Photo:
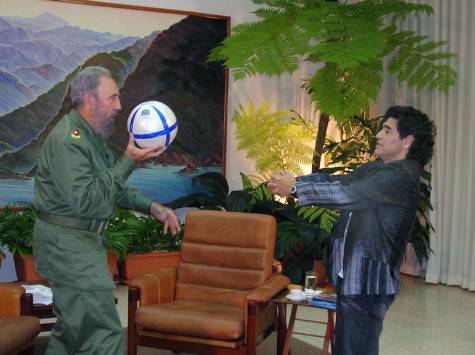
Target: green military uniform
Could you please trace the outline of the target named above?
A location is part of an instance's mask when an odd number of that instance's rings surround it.
[[[35,182],[34,204],[40,213],[34,231],[33,247],[36,268],[39,274],[49,282],[54,295],[53,308],[58,318],[51,335],[47,354],[89,354],[112,355],[123,354],[125,350],[121,324],[114,303],[112,291],[115,287],[107,268],[106,255],[102,234],[106,220],[112,216],[117,205],[148,213],[152,201],[126,185],[125,181],[134,169],[134,162],[125,156],[115,161],[104,139],[73,109],[57,124],[45,141],[39,158]]]

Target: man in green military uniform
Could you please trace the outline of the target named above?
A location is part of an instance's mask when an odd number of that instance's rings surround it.
[[[164,147],[156,146],[145,149],[137,149],[131,136],[123,156],[115,161],[106,144],[114,118],[121,109],[118,89],[109,71],[101,67],[88,67],[76,75],[71,85],[71,96],[73,110],[62,118],[45,141],[39,158],[35,182],[34,204],[38,210],[39,218],[35,225],[33,246],[36,269],[40,275],[48,281],[53,291],[53,307],[57,320],[50,337],[47,354],[79,354],[116,355],[125,353],[123,332],[115,306],[112,290],[115,286],[108,271],[103,236],[107,222],[117,206],[134,209],[146,213],[163,222],[165,231],[179,232],[179,222],[173,211],[147,198],[134,189],[126,185],[126,180],[133,170],[136,162],[158,156],[164,151]]]

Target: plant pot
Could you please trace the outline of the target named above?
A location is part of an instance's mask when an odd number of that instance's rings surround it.
[[[29,282],[38,282],[45,283],[46,281],[39,276],[36,272],[34,266],[34,260],[32,255],[21,255],[18,253],[13,254],[18,281]],[[111,252],[107,252],[107,261],[109,270],[112,276],[114,281],[118,281],[118,257],[115,253]]]
[[[15,267],[17,275],[18,281],[27,282],[39,282],[43,283],[47,281],[43,279],[36,273],[34,265],[33,256],[31,255],[20,255],[19,253],[15,253],[13,256],[15,264]]]
[[[279,260],[275,259],[273,259],[272,268],[272,272],[275,274],[282,274],[283,270],[283,266],[281,262]]]
[[[154,271],[161,268],[173,267],[177,267],[180,257],[180,252],[159,252],[157,253],[129,254],[124,261],[119,262],[120,277],[122,281],[126,283],[141,275]]]
[[[313,270],[316,272],[317,276],[317,287],[323,287],[327,286],[328,282],[328,279],[325,266],[323,262],[323,260],[314,260],[313,265]]]
[[[114,282],[118,282],[119,281],[118,264],[118,256],[114,252],[108,251],[107,254],[107,260],[108,268]]]

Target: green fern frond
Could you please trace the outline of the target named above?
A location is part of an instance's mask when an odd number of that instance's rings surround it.
[[[305,2],[306,1],[300,0],[251,0],[256,4],[265,4],[272,7],[278,7],[288,9],[296,8],[300,8],[304,6]]]
[[[311,96],[313,101],[315,101],[322,112],[331,112],[337,121],[340,122],[352,116],[359,114],[362,108],[366,107],[369,101],[375,99],[383,80],[383,70],[382,61],[378,60],[374,60],[367,64],[363,64],[349,69],[342,69],[333,64],[327,64],[314,75],[309,82],[307,88]]]
[[[430,53],[435,50],[438,50],[448,42],[444,41],[424,42],[428,38],[424,36],[419,36],[412,32],[405,31],[403,36],[393,35],[389,43],[397,52],[388,65],[389,72],[394,73],[398,73],[397,78],[400,82],[407,81],[409,88],[416,86],[418,90],[426,87],[432,90],[437,89],[447,93],[448,88],[454,84],[456,80],[456,73],[454,69],[447,65],[438,63],[442,60],[447,60],[455,57],[455,53],[443,52]]]
[[[321,228],[328,233],[331,234],[335,223],[339,214],[334,210],[326,208],[313,206],[307,206],[303,207],[299,207],[298,211],[298,215],[302,216],[306,220],[311,223],[319,222]]]
[[[227,67],[238,68],[241,70],[233,75],[236,80],[242,78],[242,73],[251,76],[258,74],[272,75],[295,71],[300,63],[302,54],[305,53],[308,39],[298,26],[295,26],[295,20],[289,22],[288,14],[283,14],[280,11],[276,12],[268,12],[265,19],[260,22],[240,24],[233,29],[233,34],[225,39],[220,46],[213,49],[209,56],[209,60],[222,60]]]
[[[435,53],[446,43],[442,41],[430,42],[428,38],[410,31],[398,31],[397,21],[404,20],[408,15],[432,14],[433,10],[429,5],[408,3],[401,0],[365,0],[350,4],[342,4],[335,1],[313,0],[258,0],[253,2],[269,7],[256,10],[259,21],[238,25],[233,30],[233,34],[210,53],[210,60],[223,61],[225,66],[233,69],[233,76],[236,80],[259,74],[271,76],[294,72],[303,61],[325,64],[307,82],[306,89],[321,111],[342,121],[366,108],[371,100],[375,98],[382,84],[383,72],[382,60],[389,55],[394,55],[389,64],[389,72],[398,74],[399,81],[407,81],[410,87],[437,89],[446,92],[456,79],[455,70],[441,66],[440,61],[447,61],[455,56],[451,53]]]
[[[275,8],[260,8],[253,12],[257,17],[264,19],[272,18],[280,15],[284,14],[284,10]]]
[[[306,122],[296,118],[294,113],[287,111],[269,112],[267,103],[265,103],[257,109],[251,104],[246,107],[241,107],[236,113],[233,119],[236,124],[236,136],[238,143],[238,150],[246,150],[246,156],[256,160],[256,171],[260,173],[267,173],[271,171],[288,171],[300,176],[303,172],[300,166],[303,164],[310,164],[313,157],[313,142],[315,138],[315,129],[310,130],[309,126]]]

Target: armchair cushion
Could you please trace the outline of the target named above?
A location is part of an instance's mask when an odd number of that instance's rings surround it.
[[[290,281],[286,276],[280,275],[275,275],[264,284],[255,289],[250,293],[247,296],[246,300],[249,302],[266,302],[270,300],[274,296],[285,288],[286,288]]]
[[[0,303],[0,317],[15,317],[21,315],[21,298],[25,291],[24,288],[16,284],[7,283],[3,284],[0,284],[0,299],[2,300]]]
[[[21,350],[25,346],[30,343],[39,332],[40,330],[40,324],[38,318],[27,316],[19,316],[21,317],[4,318],[0,318],[0,353],[7,354]]]
[[[176,276],[176,268],[164,268],[143,275],[133,280],[129,283],[129,287],[134,287],[140,289],[140,301],[141,305],[156,304],[171,302],[173,301],[175,292]]]
[[[238,307],[215,303],[211,303],[196,301],[179,300],[171,303],[156,305],[149,305],[138,308],[136,315],[136,323],[144,329],[157,331],[162,333],[183,335],[202,338],[226,340],[236,340],[244,336],[244,316],[241,307]]]

